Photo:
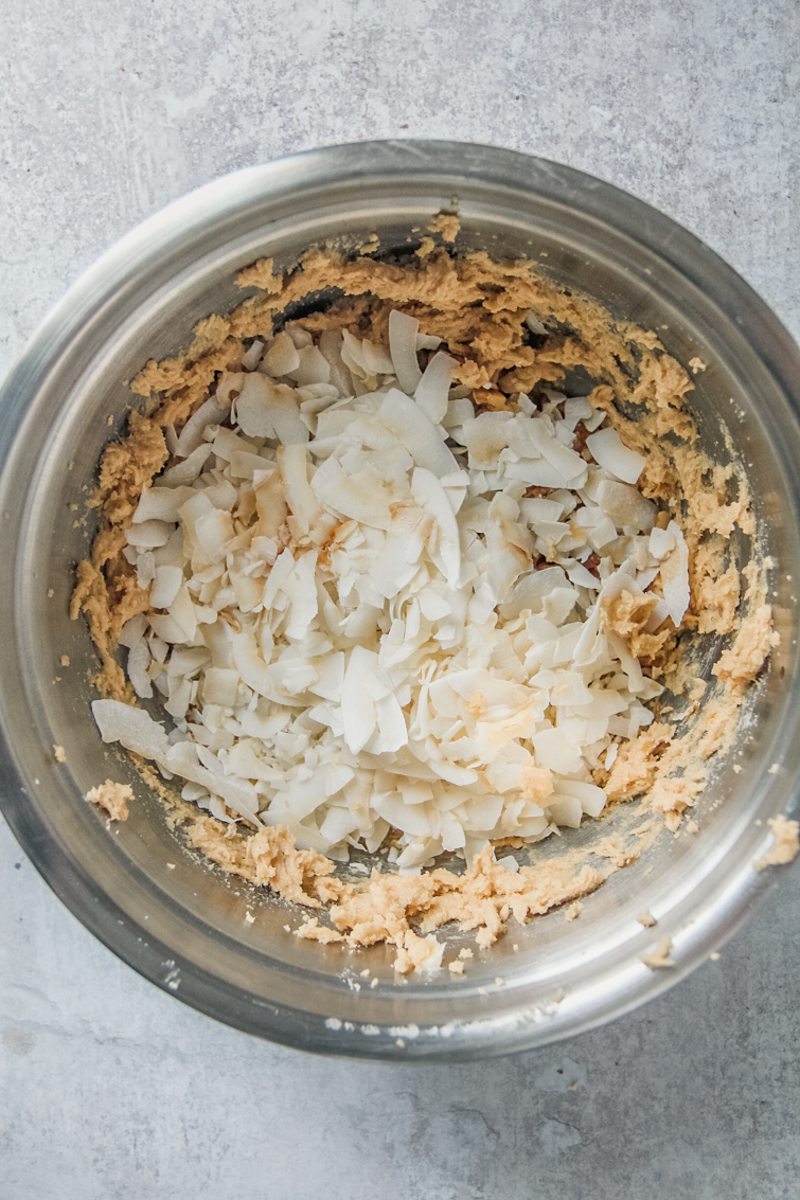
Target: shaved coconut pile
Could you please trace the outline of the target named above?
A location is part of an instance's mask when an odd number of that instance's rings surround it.
[[[658,527],[656,507],[636,487],[645,459],[627,447],[586,399],[555,392],[517,397],[515,411],[481,412],[451,382],[454,361],[406,313],[391,313],[388,347],[330,329],[316,339],[296,321],[268,341],[256,340],[179,432],[170,430],[171,463],[141,498],[127,534],[126,557],[149,594],[150,610],[131,619],[122,632],[128,676],[138,697],[161,706],[162,720],[115,700],[98,700],[92,708],[103,737],[155,762],[166,777],[178,780],[183,797],[227,823],[286,825],[300,845],[346,860],[351,846],[374,852],[385,843],[400,869],[417,870],[445,851],[471,857],[490,839],[538,840],[601,813],[607,798],[593,776],[612,764],[619,743],[653,721],[648,704],[662,692],[608,623],[608,604],[623,593],[655,595],[647,629],[681,622],[689,602],[688,549],[678,524]]]

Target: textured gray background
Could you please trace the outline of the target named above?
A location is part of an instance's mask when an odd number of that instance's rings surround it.
[[[608,3],[398,0],[394,3],[272,0],[116,0],[6,0],[0,51],[3,86],[0,125],[0,368],[5,368],[53,301],[87,264],[130,225],[186,190],[232,168],[324,142],[406,134],[491,141],[560,159],[629,188],[693,229],[745,275],[796,334],[800,331],[798,244],[800,41],[797,2],[612,0]],[[2,826],[0,842],[0,1191],[3,1200],[108,1200],[159,1196],[288,1200],[378,1194],[405,1200],[567,1200],[590,1192],[594,1200],[788,1198],[800,1196],[797,976],[798,872],[787,878],[721,959],[632,1017],[553,1049],[475,1066],[410,1068],[318,1060],[256,1042],[186,1009],[144,982],[93,941],[49,893]]]

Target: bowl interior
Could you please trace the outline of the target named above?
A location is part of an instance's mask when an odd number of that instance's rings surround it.
[[[797,417],[782,380],[791,363],[777,323],[740,280],[694,239],[635,200],[573,172],[509,154],[427,144],[416,158],[398,147],[333,149],[242,173],[188,198],[136,231],[84,279],[53,317],[5,387],[0,494],[5,558],[1,698],[6,747],[6,805],[12,824],[48,880],[88,925],[133,965],[187,1001],[241,1027],[298,1045],[349,1053],[469,1056],[561,1036],[628,1008],[681,975],[732,929],[763,881],[750,867],[767,833],[758,822],[790,805],[797,768],[797,618],[794,589],[800,562],[797,484],[791,469],[800,454]],[[662,834],[635,866],[617,873],[586,903],[579,921],[567,923],[559,911],[513,930],[490,951],[477,954],[464,980],[398,981],[383,947],[356,953],[297,940],[290,931],[300,922],[298,910],[206,867],[186,850],[160,799],[148,792],[125,756],[102,745],[89,713],[94,658],[84,621],[70,622],[67,612],[75,562],[86,553],[95,523],[85,503],[102,446],[123,427],[132,398],[125,384],[145,362],[184,347],[198,318],[231,308],[244,297],[232,282],[237,269],[267,254],[288,267],[311,242],[378,234],[385,249],[406,247],[434,213],[457,199],[463,227],[459,247],[537,259],[550,275],[658,334],[681,361],[698,356],[708,364],[691,398],[706,446],[714,457],[726,457],[725,428],[747,466],[767,550],[775,560],[772,600],[782,641],[747,713],[735,752],[721,763],[697,810],[699,833]],[[130,782],[137,797],[128,822],[110,832],[82,795],[106,777]],[[568,836],[569,844],[590,847],[613,829],[624,835],[639,815],[628,805]],[[657,976],[639,961],[666,934],[674,938],[676,967]],[[645,909],[657,914],[659,927],[646,931],[635,919]],[[537,860],[561,852],[554,838],[536,849]],[[65,747],[66,765],[54,763],[52,745]],[[359,973],[367,966],[379,984],[369,988]]]

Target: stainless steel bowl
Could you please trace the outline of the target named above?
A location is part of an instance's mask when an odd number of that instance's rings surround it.
[[[3,809],[20,842],[52,888],[88,928],[134,968],[180,999],[234,1026],[299,1048],[361,1056],[465,1059],[546,1043],[619,1016],[681,979],[734,931],[771,880],[751,865],[769,842],[766,818],[793,807],[800,760],[796,582],[800,577],[798,351],[772,313],[737,275],[693,236],[630,195],[563,166],[486,146],[402,140],[331,147],[239,172],[195,192],[135,229],[83,276],[45,322],[3,387],[0,438],[3,573],[0,582]],[[695,400],[706,443],[719,448],[721,420],[727,420],[747,462],[758,509],[776,562],[774,602],[782,640],[738,748],[739,774],[723,762],[699,809],[701,831],[694,837],[664,835],[640,863],[614,877],[587,903],[580,921],[569,924],[557,913],[516,931],[474,961],[464,981],[397,982],[383,948],[357,954],[300,942],[283,928],[297,920],[284,904],[231,883],[190,856],[126,760],[102,746],[89,714],[91,650],[84,624],[66,616],[74,566],[92,532],[70,506],[83,500],[104,441],[121,426],[131,398],[124,384],[146,360],[184,345],[195,320],[236,303],[235,270],[264,254],[288,265],[309,242],[377,231],[385,245],[398,244],[456,197],[467,243],[501,255],[532,254],[557,278],[595,296],[614,311],[661,332],[668,347],[685,361],[696,353],[711,366],[699,379]],[[137,796],[130,821],[111,833],[81,795],[108,775],[131,781]],[[667,934],[674,942],[672,969],[652,972],[639,959]],[[657,931],[644,930],[635,917],[646,908],[658,917]],[[573,835],[589,847],[606,822]],[[358,974],[367,965],[380,982],[370,989]],[[53,744],[65,746],[67,765],[53,762]],[[612,818],[624,826],[632,811],[621,808]],[[245,909],[256,904],[257,921],[245,923]]]

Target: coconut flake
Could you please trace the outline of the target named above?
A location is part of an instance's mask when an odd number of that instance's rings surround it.
[[[377,655],[357,645],[349,655],[342,685],[341,704],[344,738],[350,752],[356,754],[363,750],[376,730],[377,718],[374,701],[369,690],[371,682],[378,667]]]
[[[261,365],[268,374],[277,378],[285,375],[289,375],[296,371],[300,364],[300,355],[294,342],[287,332],[283,331],[275,336],[263,357]]]
[[[150,591],[150,605],[156,609],[167,609],[172,605],[183,582],[183,573],[180,567],[168,565],[164,565],[156,568],[154,581]]]
[[[388,327],[389,337],[389,351],[400,388],[409,396],[413,395],[421,379],[416,349],[416,339],[420,321],[398,310],[392,310],[389,315]]]
[[[688,548],[682,531],[673,519],[667,527],[666,533],[674,539],[674,549],[660,564],[660,574],[664,601],[668,613],[676,629],[680,624],[690,604],[689,561]]]
[[[636,532],[651,530],[654,524],[657,511],[655,504],[644,497],[632,486],[609,479],[604,479],[599,482],[596,492],[596,499],[599,506],[615,524],[620,529]]]
[[[264,350],[264,342],[256,338],[251,344],[242,356],[241,363],[242,368],[247,371],[254,370],[259,363]]]
[[[114,700],[97,700],[92,702],[92,712],[103,741],[107,743],[118,742],[126,749],[147,758],[162,759],[167,751],[167,736],[162,726],[156,722],[142,709]]]
[[[173,531],[172,527],[163,521],[155,520],[148,520],[137,524],[132,524],[127,533],[128,545],[141,550],[155,548],[165,545]]]
[[[411,478],[411,492],[415,501],[433,517],[438,529],[437,547],[432,552],[432,559],[440,569],[449,587],[455,589],[458,585],[461,564],[460,541],[458,525],[450,503],[441,482],[432,472],[421,467],[416,467]]]
[[[308,442],[309,433],[300,416],[298,399],[295,390],[285,385],[277,385],[258,372],[246,376],[235,408],[237,424],[244,433],[253,437],[273,438],[284,444]]]
[[[300,532],[306,533],[321,522],[322,512],[308,479],[308,458],[306,448],[300,444],[280,446],[277,452],[277,461],[288,507],[297,521]]]
[[[380,419],[385,426],[411,454],[417,466],[422,467],[441,477],[458,471],[458,465],[452,453],[446,446],[440,431],[422,410],[407,395],[396,389],[391,389],[384,398],[379,413]]]
[[[316,346],[311,345],[302,349],[298,352],[298,366],[290,372],[285,372],[300,386],[328,384],[331,377],[331,367],[327,360]]]
[[[127,657],[126,668],[129,679],[138,697],[145,699],[152,698],[153,694],[152,682],[148,671],[151,661],[150,649],[145,641],[141,640],[132,647]]]
[[[416,402],[434,424],[440,424],[447,413],[449,390],[454,370],[457,364],[455,359],[443,352],[436,352],[429,361],[416,388],[414,396]]]
[[[210,426],[216,425],[228,415],[230,410],[230,403],[218,394],[210,397],[200,406],[184,425],[177,439],[174,454],[176,458],[186,458],[200,446],[203,440],[205,430]],[[244,376],[237,376],[237,381]]]
[[[165,470],[159,477],[159,483],[166,488],[178,488],[193,484],[200,474],[212,451],[210,444],[203,442],[194,449],[184,460]]]
[[[618,480],[631,485],[636,483],[645,465],[644,457],[623,444],[616,430],[607,427],[587,436],[586,445],[596,462]]]

